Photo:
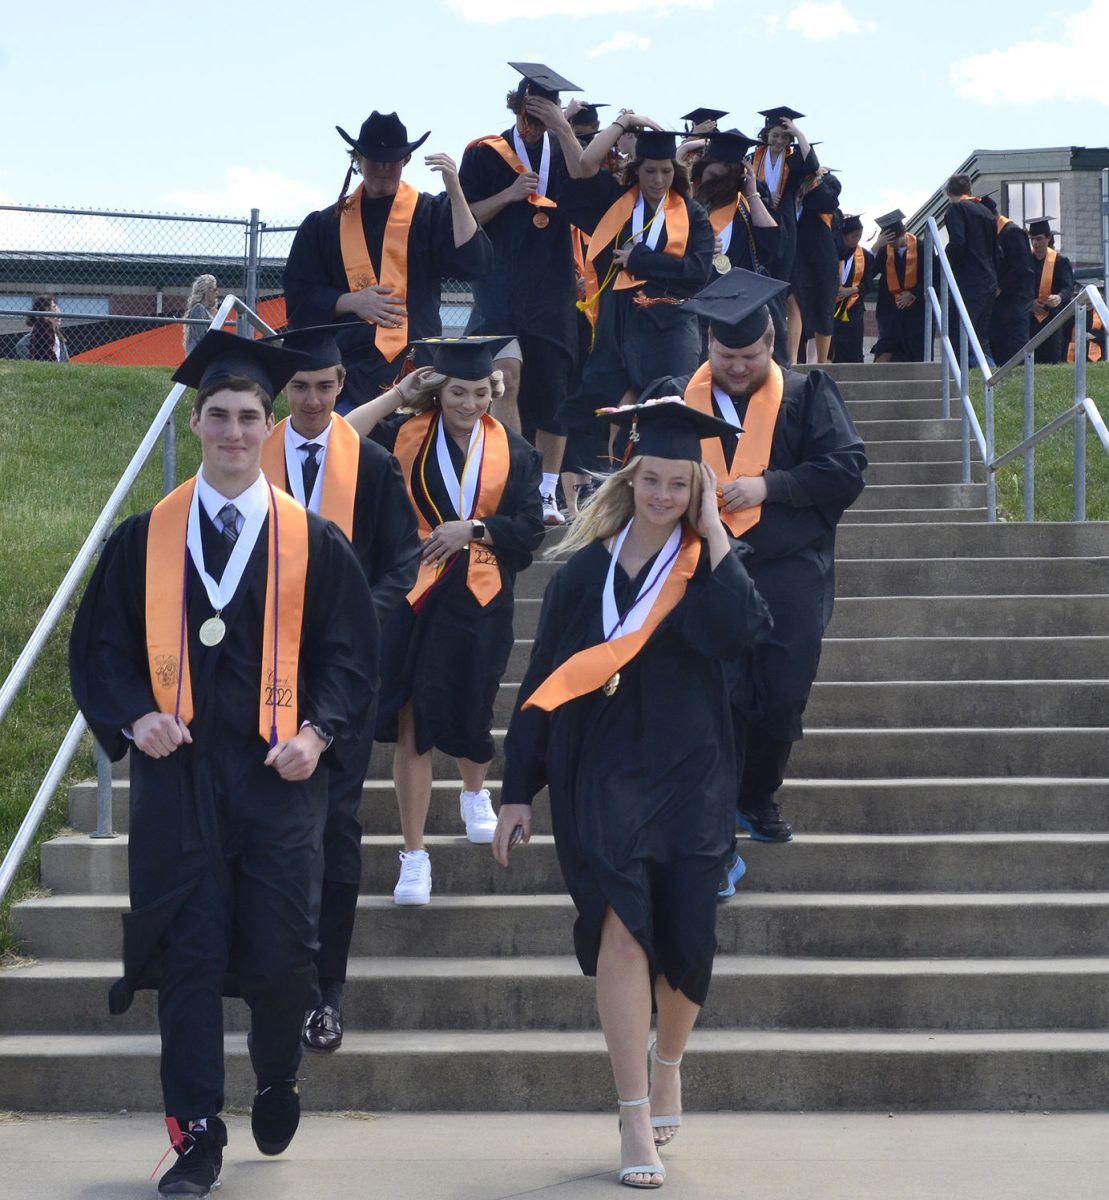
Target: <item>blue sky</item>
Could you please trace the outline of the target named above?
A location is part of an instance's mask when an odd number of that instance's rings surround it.
[[[12,5],[0,26],[0,91],[7,116],[0,165],[0,202],[241,216],[256,206],[269,223],[293,222],[336,197],[347,164],[335,124],[354,132],[372,109],[397,110],[412,136],[433,130],[426,147],[459,156],[469,139],[505,128],[504,94],[518,79],[507,60],[543,61],[584,88],[586,98],[634,108],[670,125],[696,105],[729,109],[723,124],[755,133],[758,109],[785,102],[808,115],[799,123],[843,181],[843,208],[875,214],[899,205],[910,213],[973,149],[1109,144],[1109,94],[1103,57],[1109,44],[1109,0],[1013,1],[990,5],[954,0],[915,5],[857,0],[740,3],[735,0],[417,0],[382,5],[191,0],[181,4],[86,3],[59,0],[47,7]],[[436,180],[414,159],[407,176],[416,186],[438,191]]]

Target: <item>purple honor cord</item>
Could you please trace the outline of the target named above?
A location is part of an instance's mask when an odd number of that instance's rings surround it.
[[[269,492],[270,512],[272,516],[274,537],[274,611],[272,697],[272,715],[269,748],[273,748],[277,742],[277,677],[280,581],[279,530],[277,507],[272,484],[267,478],[267,485]]]
[[[616,636],[624,622],[643,599],[649,594],[659,578],[675,560],[683,542],[679,541],[678,545],[658,568],[654,575],[632,603],[619,618],[612,631],[606,634],[605,641],[609,641]]]
[[[183,567],[183,577],[178,667],[177,674],[177,684],[174,715],[176,720],[180,722],[180,708],[183,680],[183,673],[187,649],[186,644],[187,615],[188,574],[189,552],[186,538]]]

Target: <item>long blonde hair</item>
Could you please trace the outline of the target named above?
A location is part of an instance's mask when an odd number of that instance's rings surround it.
[[[401,410],[417,413],[425,412],[437,403],[439,390],[448,382],[449,377],[432,371],[421,380],[418,393],[412,401]],[[499,399],[505,394],[504,373],[499,369],[493,371],[489,377],[492,401]]]
[[[642,461],[641,457],[635,457],[627,464],[603,479],[596,491],[583,503],[580,515],[560,541],[543,552],[543,557],[551,558],[571,553],[599,540],[604,541],[618,533],[634,515],[635,505],[632,484]],[[702,478],[696,461],[686,459],[691,469],[690,502],[682,518],[683,523],[695,530],[702,499]]]

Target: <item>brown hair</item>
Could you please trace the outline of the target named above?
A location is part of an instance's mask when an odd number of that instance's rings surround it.
[[[970,176],[964,173],[958,173],[952,175],[946,182],[944,190],[950,196],[961,196],[969,194],[972,186],[972,182]]]
[[[199,416],[207,399],[217,392],[227,390],[234,392],[253,392],[262,405],[266,418],[273,416],[273,399],[256,381],[243,376],[231,376],[226,379],[217,381],[198,390],[193,405],[193,412]]]
[[[689,174],[685,165],[676,159],[669,159],[674,165],[674,176],[670,189],[685,198],[689,198],[691,189]],[[622,180],[625,185],[633,185],[638,183],[638,170],[647,159],[638,155],[626,163],[622,169]]]

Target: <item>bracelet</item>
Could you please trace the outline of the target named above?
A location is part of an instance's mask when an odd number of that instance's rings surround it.
[[[618,120],[615,120],[611,123],[621,129],[625,134],[629,132],[628,128],[624,125]]]

